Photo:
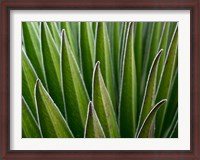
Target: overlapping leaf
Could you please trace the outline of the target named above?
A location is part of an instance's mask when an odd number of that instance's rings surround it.
[[[160,83],[158,87],[157,97],[157,101],[159,101],[162,99],[168,98],[173,75],[175,66],[176,58],[177,54],[178,42],[178,27],[176,27],[172,40],[168,53],[166,59],[164,66]],[[166,106],[165,106],[160,110],[158,112],[157,117],[156,121],[157,120],[156,124],[157,128],[156,133],[159,138],[160,135],[162,130],[163,124],[164,119],[166,111]],[[163,91],[164,89],[164,93]]]
[[[47,24],[51,33],[54,40],[56,44],[57,49],[60,50],[60,46],[61,42],[59,30],[57,25],[56,22],[47,22]]]
[[[56,104],[59,108],[63,116],[66,117],[65,107],[64,104],[62,92],[61,87],[61,83],[60,64],[60,58],[58,48],[57,48],[54,40],[50,32],[49,28],[45,22],[41,24],[41,40],[42,50],[44,65],[46,76],[49,93]]]
[[[60,111],[47,92],[40,81],[39,79],[36,83],[35,90],[35,96],[37,104],[38,113],[39,119],[39,123],[41,128],[42,134],[44,138],[72,138],[73,136],[66,121],[65,120]]]
[[[74,137],[89,137],[93,138],[104,137],[168,137],[178,137],[178,48],[178,31],[176,22],[138,22],[134,24],[129,22],[22,22],[22,89],[23,101],[22,105],[23,115],[23,137]],[[162,54],[155,55],[160,49],[164,50]],[[97,61],[101,61],[101,72],[99,62],[94,66]],[[36,79],[40,79],[37,83],[34,94]],[[168,103],[164,104],[165,100],[162,99],[167,99]],[[64,30],[61,37],[61,30]],[[160,102],[155,106],[155,102]],[[89,102],[91,97],[93,101]]]
[[[143,36],[144,32],[143,34],[144,23],[142,22],[137,22],[136,25],[135,37],[134,44],[135,57],[137,76],[137,80],[138,84],[140,84],[141,80],[142,71],[142,67],[143,63],[142,65],[143,55],[143,46],[144,48],[143,44],[144,46],[143,41]],[[137,85],[139,86],[141,85]],[[139,88],[138,89],[139,91]]]
[[[46,86],[45,76],[44,72],[43,65],[43,60],[41,50],[40,42],[40,38],[36,28],[35,27],[35,23],[31,22],[24,22],[22,23],[23,33],[23,40],[25,48],[26,53],[32,64],[38,76],[41,80],[44,85],[45,83],[45,88]]]
[[[137,124],[136,120],[137,114],[137,82],[136,71],[134,54],[133,41],[134,23],[130,23],[128,29],[128,37],[126,43],[127,43],[126,47],[125,52],[122,71],[122,77],[120,94],[119,111],[119,121],[121,136],[124,137],[133,137],[135,133],[136,129],[136,124]]]
[[[149,72],[151,65],[155,56],[158,51],[159,47],[158,48],[159,44],[161,35],[162,28],[162,24],[163,26],[162,22],[155,22],[153,33],[153,37],[152,38],[150,50],[149,55],[148,64],[147,71]]]
[[[67,120],[70,127],[75,137],[83,137],[84,135],[84,128],[86,120],[87,110],[87,106],[89,102],[89,98],[84,82],[77,63],[71,49],[69,42],[65,33],[65,31],[62,31],[62,41],[61,62],[61,72],[62,84],[64,95],[66,107],[67,115]]]
[[[80,64],[80,59],[78,51],[78,46],[76,42],[76,39],[73,35],[72,27],[71,26],[70,22],[61,22],[61,29],[64,29],[70,45],[70,47],[75,58],[77,63],[78,63],[79,66]]]
[[[115,93],[116,98],[116,102],[118,101],[117,98],[118,100],[119,86],[119,70],[120,66],[119,65],[120,55],[120,51],[121,35],[121,23],[119,22],[114,22],[113,27],[113,53],[112,57],[114,69],[115,85],[116,83],[115,89],[116,95]]]
[[[113,105],[115,107],[115,111],[116,109],[114,86],[114,78],[112,66],[111,53],[110,48],[110,44],[108,36],[107,27],[105,22],[99,22],[97,26],[96,44],[96,61],[100,61],[101,65],[101,69],[102,75],[111,98]]]
[[[92,28],[91,27],[90,22],[81,22],[80,27],[80,42],[81,52],[82,68],[84,81],[88,92],[90,97],[91,97],[92,89],[92,77],[93,69],[95,61],[95,57],[94,42],[94,37],[92,32]]]
[[[29,60],[24,51],[24,49],[22,49],[22,94],[27,103],[30,108],[31,112],[37,121],[36,108],[34,96],[34,89],[37,77],[37,76]]]
[[[151,67],[147,81],[146,87],[144,95],[144,97],[141,110],[140,117],[138,125],[139,129],[140,128],[144,121],[147,116],[151,110],[154,104],[156,96],[156,88],[157,72],[158,66],[160,58],[162,54],[161,54],[163,50],[160,50],[158,54],[156,56]]]
[[[119,137],[119,131],[116,118],[115,113],[111,99],[107,89],[104,82],[103,77],[100,70],[100,64],[101,63],[97,62],[94,70],[93,81],[93,89],[92,100],[94,104],[94,107],[96,111],[98,117],[101,124],[106,137],[108,138],[113,137],[111,138],[115,138]]]
[[[146,23],[144,23],[145,30],[144,37],[144,44],[143,53],[144,51],[143,60],[143,64],[142,75],[140,85],[139,97],[138,100],[139,98],[138,106],[140,107],[142,104],[144,92],[145,91],[146,79],[148,75],[147,68],[149,56],[152,40],[154,27],[154,22],[150,22],[149,25],[146,21]],[[139,110],[138,113],[140,113]]]
[[[161,38],[160,45],[160,49],[163,49],[163,52],[160,58],[160,60],[158,68],[157,85],[160,79],[161,73],[164,65],[164,61],[166,56],[167,51],[167,47],[168,37],[169,39],[168,35],[169,35],[170,22],[166,22],[164,25]]]

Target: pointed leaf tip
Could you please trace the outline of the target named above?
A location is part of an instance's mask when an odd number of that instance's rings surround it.
[[[62,28],[61,34],[62,40],[65,38],[66,34],[65,30],[63,29]]]
[[[90,101],[88,105],[88,110],[86,123],[85,127],[84,136],[86,138],[105,138],[105,134],[104,133],[101,125],[98,118],[96,113],[92,102]]]
[[[101,124],[106,136],[106,137],[110,137],[114,138],[119,137],[119,131],[116,119],[116,117],[111,99],[107,89],[105,85],[103,77],[101,73],[100,67],[100,63],[98,62],[97,62],[94,69],[93,76],[93,84],[92,99],[94,104],[94,108]]]
[[[100,63],[101,62],[97,61],[94,68],[94,73],[93,74],[98,72],[100,69]]]
[[[87,112],[87,108],[89,100],[88,92],[87,92],[83,78],[79,67],[72,50],[68,40],[68,37],[66,37],[65,32],[62,32],[62,40],[61,61],[61,79],[63,90],[64,97],[66,106],[66,110],[68,123],[75,137],[83,137],[84,135],[84,128],[86,120]]]
[[[112,55],[109,36],[108,34],[108,30],[105,22],[99,22],[97,26],[96,37],[96,45],[95,49],[96,53],[96,61],[100,61],[101,63],[101,73],[108,91],[110,95],[113,105],[116,111],[115,94],[115,84],[113,83],[114,79],[113,69],[112,62]]]
[[[88,105],[88,114],[91,114],[93,109],[92,106],[93,108],[92,101],[90,101]]]
[[[151,110],[153,105],[154,105],[155,98],[156,86],[157,75],[157,71],[159,60],[161,56],[163,49],[161,49],[157,54],[154,59],[152,63],[151,68],[149,72],[146,84],[144,96],[141,109],[139,121],[138,128],[136,129],[139,129],[143,123],[146,117]]]
[[[156,104],[146,117],[138,133],[137,137],[140,138],[148,138],[149,136],[151,125],[154,118],[157,112],[162,105],[163,107],[163,104],[167,102],[167,99],[164,99],[162,100]]]

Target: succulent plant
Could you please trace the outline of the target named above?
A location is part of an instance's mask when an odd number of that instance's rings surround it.
[[[22,137],[25,138],[150,138],[178,138],[178,24],[175,22],[23,22],[22,25],[22,120]]]

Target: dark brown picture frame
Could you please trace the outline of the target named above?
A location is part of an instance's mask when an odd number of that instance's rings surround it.
[[[0,112],[1,128],[0,137],[1,141],[0,150],[1,152],[0,159],[58,159],[114,159],[163,159],[181,159],[196,160],[200,159],[200,114],[199,93],[200,89],[199,76],[200,44],[200,0],[120,0],[66,0],[17,0],[4,0],[0,2],[2,8],[0,9],[1,15],[0,28],[1,32],[0,51],[1,55],[0,62],[0,105],[1,109]],[[191,40],[190,43],[191,48],[190,53],[190,102],[191,100],[190,109],[191,113],[190,126],[190,142],[191,146],[189,151],[183,150],[175,150],[161,151],[157,150],[125,151],[116,151],[112,150],[94,151],[83,150],[63,151],[55,150],[57,151],[39,150],[10,150],[10,57],[10,11],[13,10],[97,10],[102,10],[190,10],[190,36]]]

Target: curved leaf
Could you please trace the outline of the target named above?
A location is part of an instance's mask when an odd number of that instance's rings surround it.
[[[155,115],[160,107],[168,100],[165,99],[156,104],[147,116],[142,125],[138,133],[137,137],[140,138],[148,138],[149,136],[149,134],[152,122],[155,116]]]
[[[164,66],[164,68],[162,74],[161,80],[158,86],[157,96],[156,100],[159,101],[162,99],[168,99],[169,95],[170,88],[174,71],[176,59],[177,54],[178,42],[178,25],[175,30],[171,44],[169,49],[168,52]],[[159,137],[161,133],[163,125],[163,123],[166,111],[166,107],[165,106],[160,110],[159,110],[157,115],[156,122],[157,129],[156,131],[156,135]],[[164,89],[164,93],[163,91]]]
[[[37,76],[30,62],[23,49],[22,50],[22,94],[27,103],[30,108],[31,111],[36,120],[37,120],[36,107],[34,97],[34,89],[37,78]]]
[[[83,76],[85,83],[86,87],[90,97],[91,97],[92,89],[92,77],[95,58],[94,49],[94,39],[90,22],[81,22],[80,25],[80,40],[81,52],[82,66]]]
[[[23,97],[22,98],[22,137],[25,138],[38,138],[42,137],[37,123],[28,106],[25,101]]]
[[[145,27],[144,39],[144,43],[143,54],[144,52],[143,59],[143,64],[142,75],[140,85],[140,92],[138,105],[140,106],[142,105],[143,97],[146,85],[146,80],[148,75],[147,68],[149,56],[150,51],[151,47],[152,40],[153,36],[153,32],[155,23],[153,22],[143,22],[146,24],[144,24],[146,28]]]
[[[83,137],[84,135],[84,128],[86,120],[87,110],[87,106],[89,101],[89,97],[86,88],[81,74],[77,63],[73,55],[70,45],[66,36],[65,31],[62,31],[62,42],[61,47],[62,45],[61,58],[61,72],[62,84],[63,88],[66,107],[68,123],[75,137]]]
[[[94,109],[94,107],[91,101],[90,100],[88,107],[88,111],[86,124],[85,129],[84,137],[87,138],[105,138],[105,136],[101,125]]]
[[[51,98],[45,89],[40,81],[41,80],[37,80],[35,88],[35,94],[37,105],[39,120],[42,133],[43,137],[46,138],[72,138],[73,136],[69,128],[67,123],[56,105]]]
[[[100,68],[99,64],[101,63],[97,62],[94,70],[93,77],[93,89],[92,98],[97,115],[101,124],[106,137],[108,138],[110,137],[114,138],[119,137],[119,131],[115,114],[111,99],[105,85],[103,78],[101,74]]]
[[[44,65],[46,76],[47,83],[50,95],[56,104],[59,108],[63,116],[66,117],[65,109],[64,105],[62,92],[61,88],[61,84],[60,65],[60,58],[58,49],[56,46],[52,36],[48,27],[46,23],[44,21],[41,25],[41,40],[43,57]]]
[[[111,53],[110,48],[110,43],[109,41],[107,27],[105,22],[99,22],[97,26],[96,49],[96,61],[100,61],[101,65],[101,67],[102,75],[109,93],[115,110],[116,110],[116,107],[114,91],[114,83],[113,85],[114,77],[112,67]]]
[[[140,115],[138,126],[138,128],[140,128],[149,112],[150,112],[154,104],[155,100],[156,84],[157,76],[157,72],[159,61],[162,54],[161,54],[163,50],[160,50],[158,54],[156,56],[152,64],[148,77],[146,85],[146,87],[145,91],[142,105]]]
[[[120,94],[119,111],[119,116],[120,132],[122,137],[134,137],[136,128],[137,108],[137,81],[135,63],[134,53],[133,42],[133,38],[134,24],[130,22],[128,29],[128,37],[125,43],[126,43],[125,53],[124,58],[122,71],[122,77]]]
[[[36,29],[35,28],[34,24],[31,22],[22,22],[23,34],[23,38],[24,45],[26,52],[26,53],[34,68],[38,76],[41,80],[42,82],[45,86],[46,87],[45,75],[44,73],[43,62],[41,50],[40,42],[38,33]]]

